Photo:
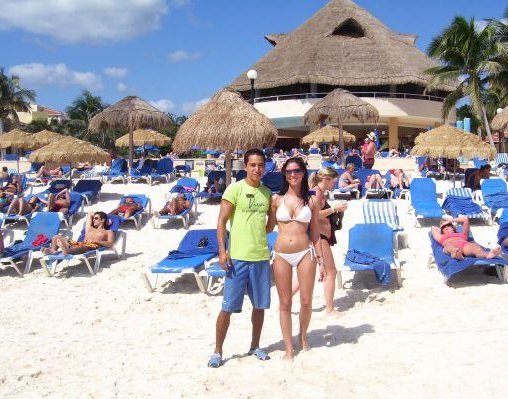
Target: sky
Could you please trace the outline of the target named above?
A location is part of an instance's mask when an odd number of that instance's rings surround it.
[[[327,0],[0,0],[0,67],[4,67],[6,72],[18,74],[22,86],[37,91],[37,104],[63,111],[85,89],[102,98],[105,103],[112,104],[127,95],[136,95],[148,101],[163,111],[178,114],[190,114],[214,94],[250,68],[254,63],[273,47],[263,39],[265,34],[290,32],[303,23],[328,2]],[[419,35],[417,46],[424,51],[433,37],[438,34],[458,15],[479,20],[486,18],[500,18],[508,5],[506,0],[356,0],[357,4],[365,8],[394,31]]]

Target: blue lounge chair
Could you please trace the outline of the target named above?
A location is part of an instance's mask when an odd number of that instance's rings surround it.
[[[134,181],[144,180],[149,183],[151,183],[151,175],[153,171],[154,167],[154,165],[152,161],[148,159],[144,162],[144,163],[140,170],[133,168],[130,169],[129,172],[127,179],[130,184]]]
[[[175,174],[178,175],[182,176],[182,175],[191,177],[190,176],[192,170],[191,165],[187,164],[183,165],[178,165],[174,167],[175,171]]]
[[[38,193],[38,195],[45,194],[56,194],[65,189],[73,190],[72,189],[72,181],[69,179],[57,179],[50,182],[49,181],[48,187],[47,189],[40,193]]]
[[[368,178],[373,175],[380,175],[380,171],[373,169],[360,169],[355,172],[355,176],[360,180],[361,195],[365,198],[391,198],[392,191],[384,187],[380,189],[376,189],[366,188]]]
[[[432,253],[429,257],[429,268],[433,262],[436,264],[439,271],[444,278],[444,282],[448,284],[449,280],[452,276],[473,266],[487,267],[491,267],[495,266],[498,277],[502,282],[508,282],[508,273],[507,269],[508,261],[502,258],[484,259],[473,257],[467,257],[462,260],[455,259],[451,257],[443,251],[443,247],[437,242],[434,239],[431,232],[429,232],[429,238],[431,242]],[[469,239],[472,240],[472,235]]]
[[[128,197],[133,198],[135,202],[141,205],[141,208],[131,216],[127,218],[120,216],[121,220],[121,224],[129,220],[134,221],[136,228],[139,230],[141,226],[142,216],[146,213],[151,214],[151,203],[150,198],[143,194],[130,194],[128,195],[124,195],[121,199],[119,205],[123,205]]]
[[[154,171],[149,175],[149,179],[150,185],[154,179],[165,179],[168,184],[175,172],[173,165],[173,160],[167,157],[159,160],[156,165]]]
[[[13,244],[5,248],[4,252],[0,261],[1,268],[13,267],[20,276],[29,272],[33,261],[33,252],[39,250],[43,247],[49,246],[52,237],[58,234],[60,223],[60,218],[58,214],[53,212],[40,212],[33,215],[30,225],[28,227],[26,235],[21,243]],[[25,267],[22,272],[15,262],[26,257]],[[41,238],[45,238],[48,240],[43,242]]]
[[[235,176],[236,181],[239,181],[245,178],[247,174],[245,170],[239,170],[236,174],[236,178]]]
[[[342,280],[341,271],[355,271],[373,270],[379,283],[383,285],[390,285],[392,270],[393,267],[396,279],[396,283],[399,288],[402,284],[400,267],[395,259],[394,254],[393,231],[391,227],[383,223],[371,224],[357,224],[350,229],[349,234],[348,250],[345,257],[344,266],[340,268],[337,275],[338,285],[342,288]]]
[[[74,216],[78,214],[84,214],[83,198],[81,194],[70,191],[70,204],[68,212],[65,214],[58,213],[61,215],[63,221],[68,228],[72,225],[74,220]]]
[[[116,180],[120,180],[125,183],[127,176],[126,176],[128,169],[128,165],[126,160],[122,158],[117,158],[112,161],[112,164],[110,169],[102,175],[104,182],[114,181]]]
[[[64,264],[69,264],[70,262],[75,260],[84,262],[90,274],[96,274],[100,268],[101,261],[103,256],[111,254],[115,255],[119,259],[124,258],[126,246],[126,233],[120,229],[121,219],[119,216],[113,215],[108,215],[108,221],[109,229],[113,231],[115,236],[115,242],[112,248],[103,247],[80,254],[75,254],[63,255],[61,254],[47,255],[41,258],[41,264],[49,276],[53,276],[57,272],[58,268]],[[76,241],[80,242],[84,241],[86,225],[85,221],[79,237]],[[92,267],[89,258],[95,258],[94,266]],[[117,250],[119,246],[121,250]]]
[[[409,195],[410,193],[410,209],[412,209],[416,220],[416,226],[420,227],[419,220],[430,219],[440,219],[445,213],[437,201],[436,185],[434,180],[429,178],[416,178],[411,181]]]
[[[271,159],[267,159],[265,163],[265,173],[269,173],[274,172],[276,171],[277,165],[275,161]]]
[[[73,189],[73,192],[80,194],[83,198],[86,204],[89,204],[95,200],[99,200],[102,186],[102,181],[95,179],[83,179],[78,181]]]
[[[226,172],[224,171],[213,170],[208,173],[207,183],[205,189],[199,193],[197,194],[196,198],[198,198],[202,200],[209,199],[218,199],[222,198],[222,193],[209,193],[207,190],[208,186],[209,187],[213,184],[215,179],[221,179],[226,180]]]
[[[361,191],[356,189],[341,188],[340,185],[340,177],[345,170],[343,169],[336,169],[338,173],[339,177],[336,181],[335,185],[332,192],[332,195],[334,199],[353,199],[351,198],[359,199]]]
[[[490,213],[485,211],[480,204],[474,202],[472,190],[468,188],[452,188],[447,191],[445,200],[442,205],[442,208],[449,214],[454,217],[462,216],[466,216],[470,219],[484,219],[490,226],[492,223],[492,218],[490,217]]]
[[[358,155],[356,154],[352,154],[354,155],[348,155],[345,159],[345,163],[346,165],[350,163],[354,164],[355,166],[355,170],[359,170],[359,169],[363,168],[363,163],[362,158]]]
[[[274,193],[278,193],[282,188],[283,184],[283,177],[281,172],[270,172],[265,174],[262,178],[262,183]]]
[[[420,170],[420,169],[424,164],[428,157],[424,156],[419,156],[421,157],[416,157],[416,169],[420,175],[421,177],[428,178],[438,178],[442,176],[442,175],[437,169],[437,168],[428,169],[424,169]]]
[[[175,194],[183,194],[185,197],[192,205],[190,209],[185,209],[177,215],[156,215],[152,218],[153,228],[160,228],[161,222],[177,219],[181,219],[185,229],[189,228],[190,217],[191,213],[197,214],[197,202],[195,197],[199,191],[199,184],[197,180],[187,177],[179,179],[169,192],[168,197]],[[170,199],[167,197],[166,201]]]
[[[476,157],[474,158],[472,158],[472,163],[473,161],[474,168],[478,169],[483,166],[488,164],[489,163],[488,160],[484,159],[480,159]]]
[[[410,189],[392,188],[391,183],[392,175],[389,169],[385,174],[384,178],[385,182],[384,185],[385,189],[391,192],[391,198],[402,198],[407,199],[409,190]]]
[[[507,188],[506,183],[503,179],[499,178],[494,178],[490,179],[485,179],[481,181],[481,201],[490,209],[493,219],[500,216],[503,208],[508,208],[508,192]]]
[[[193,275],[199,288],[202,292],[206,292],[206,288],[204,284],[203,279],[198,273],[204,269],[204,264],[218,255],[217,233],[216,229],[205,229],[201,230],[192,230],[188,231],[181,241],[177,249],[169,252],[168,256],[150,268],[150,273],[144,275],[145,282],[150,291],[156,290],[159,275],[163,274],[172,276],[176,278],[185,274],[189,274]],[[149,275],[156,275],[153,284]]]
[[[497,153],[494,162],[494,169],[499,176],[502,176],[505,172],[506,168],[508,165],[508,154],[506,153]]]

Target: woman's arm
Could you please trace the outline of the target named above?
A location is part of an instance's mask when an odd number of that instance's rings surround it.
[[[463,216],[453,219],[457,222],[462,224],[463,228],[463,233],[466,238],[469,236],[470,229],[469,220],[466,216]]]
[[[272,232],[277,222],[276,217],[276,213],[278,202],[279,196],[277,195],[273,195],[270,200],[270,204],[268,212],[268,218],[266,228],[266,233],[268,233]]]
[[[316,203],[314,195],[310,199],[309,203],[312,213],[310,224],[310,237],[316,251],[316,255],[318,260],[319,272],[319,281],[322,281],[326,276],[326,271],[324,267],[323,260],[323,255],[319,230],[319,209]]]
[[[440,227],[434,226],[431,229],[431,234],[435,241],[439,242],[442,236],[441,232],[439,228]]]

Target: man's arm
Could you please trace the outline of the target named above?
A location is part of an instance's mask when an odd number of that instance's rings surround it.
[[[93,212],[89,212],[87,215],[86,226],[85,231],[88,231],[93,225]]]
[[[220,206],[220,211],[217,224],[217,237],[219,253],[219,264],[223,269],[228,270],[229,255],[227,251],[226,244],[226,229],[227,223],[231,216],[234,210],[234,205],[226,200],[222,200]]]
[[[268,211],[268,216],[266,228],[266,233],[268,233],[272,232],[276,224],[276,215],[275,217],[276,209],[276,204],[277,202],[273,196],[271,196],[270,199],[270,203]]]

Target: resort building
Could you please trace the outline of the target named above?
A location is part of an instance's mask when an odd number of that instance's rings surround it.
[[[61,123],[65,120],[66,116],[65,113],[50,108],[35,104],[30,104],[30,109],[26,112],[17,112],[18,120],[23,124],[28,124],[34,120],[47,120],[48,124],[54,121]]]
[[[299,145],[302,137],[309,133],[309,127],[303,125],[303,116],[310,107],[331,91],[339,87],[348,90],[377,108],[380,118],[378,125],[362,125],[354,121],[346,121],[344,129],[362,139],[367,131],[377,128],[381,135],[381,140],[391,148],[411,144],[417,133],[442,124],[442,105],[444,97],[455,88],[445,85],[432,91],[425,91],[430,79],[423,71],[437,65],[416,47],[416,35],[395,33],[364,9],[349,0],[333,0],[290,34],[268,34],[265,38],[274,48],[250,68],[258,72],[254,85],[255,107],[271,119],[279,129],[278,146],[286,148]],[[251,82],[244,72],[228,87],[239,92],[248,100],[251,95]],[[455,112],[450,115],[450,123],[455,121]]]

